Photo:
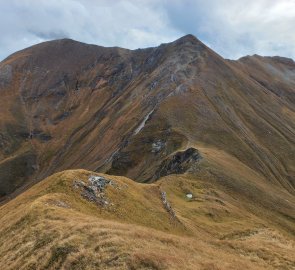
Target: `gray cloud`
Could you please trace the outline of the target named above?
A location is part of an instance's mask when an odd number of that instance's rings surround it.
[[[220,54],[228,58],[236,58],[244,55],[257,53],[263,55],[280,55],[295,58],[295,36],[293,32],[295,25],[295,1],[289,0],[184,0],[113,0],[50,0],[12,0],[8,1],[0,1],[0,21],[1,27],[0,32],[1,36],[0,43],[0,59],[2,59],[15,51],[46,40],[68,37],[84,42],[97,44],[105,46],[118,46],[132,48],[155,46],[161,43],[171,41],[187,33],[192,33]]]
[[[44,40],[52,40],[57,39],[68,38],[68,34],[62,31],[56,32],[58,31],[40,32],[36,31],[36,32],[33,30],[28,30],[28,32],[37,37]]]
[[[183,32],[187,30],[194,33],[215,50],[225,57],[232,58],[240,57],[244,55],[257,53],[264,55],[280,55],[284,56],[295,57],[295,35],[292,33],[295,26],[295,1],[291,0],[223,0],[196,0],[194,1],[186,0],[175,1],[174,5],[170,5],[167,10],[173,27]]]

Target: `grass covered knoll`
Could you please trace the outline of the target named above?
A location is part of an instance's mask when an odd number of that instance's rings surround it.
[[[163,178],[155,184],[140,184],[124,177],[104,175],[107,179],[112,180],[117,186],[106,186],[105,195],[110,203],[107,207],[98,206],[82,197],[79,190],[73,187],[73,180],[82,180],[86,182],[89,176],[94,173],[83,170],[72,170],[55,174],[41,182],[0,208],[0,269],[148,269],[291,269],[295,267],[294,254],[294,241],[277,228],[271,226],[264,220],[241,208],[236,207],[230,196],[201,179],[190,175],[173,175]],[[161,191],[165,191],[169,202],[176,216],[174,218],[165,207],[161,197]],[[192,200],[185,197],[188,192],[193,194]]]

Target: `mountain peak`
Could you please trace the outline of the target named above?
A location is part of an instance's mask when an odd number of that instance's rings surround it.
[[[171,43],[170,43],[177,51],[179,48],[184,49],[190,52],[203,51],[203,50],[207,51],[209,48],[192,34],[188,34],[178,39]]]
[[[180,38],[173,42],[173,43],[180,44],[198,44],[202,43],[202,42],[198,40],[195,36],[191,34],[188,34]]]
[[[182,40],[196,42],[200,42],[195,36],[191,34],[186,34],[188,35],[185,35],[178,39],[178,40]]]
[[[68,39],[50,41],[22,50],[0,64],[0,269],[68,269],[79,268],[96,269],[98,265],[105,269],[191,269],[218,268],[222,263],[227,268],[272,269],[280,267],[288,270],[294,261],[294,255],[290,247],[295,234],[294,129],[294,104],[295,66],[283,65],[284,59],[259,57],[243,62],[225,60],[192,35],[186,35],[176,41],[147,49],[129,50],[116,47],[110,48],[82,43]],[[6,202],[30,187],[21,196]],[[68,238],[69,222],[72,237]],[[88,170],[66,170],[83,168]],[[145,184],[134,183],[131,179]]]

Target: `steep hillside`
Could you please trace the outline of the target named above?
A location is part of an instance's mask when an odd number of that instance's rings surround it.
[[[82,170],[60,172],[41,182],[0,208],[0,248],[1,256],[0,269],[158,269],[294,269],[295,263],[293,254],[295,246],[294,237],[270,223],[263,215],[255,216],[248,209],[243,198],[237,200],[235,191],[224,191],[200,178],[194,178],[190,175],[172,176],[165,177],[154,184],[140,184],[124,177],[104,175]],[[271,211],[261,206],[261,212],[272,215]],[[275,187],[266,187],[268,192],[276,193]],[[285,194],[290,202],[294,204],[294,198]],[[282,202],[278,201],[276,207],[282,207]],[[276,199],[280,192],[271,199]]]
[[[18,188],[36,182],[53,173],[64,169],[81,168],[127,176],[141,182],[150,182],[173,171],[160,169],[177,156],[177,152],[194,148],[207,147],[227,153],[257,172],[265,181],[274,183],[294,194],[294,83],[295,65],[292,60],[277,58],[248,57],[235,61],[224,60],[190,34],[174,42],[151,48],[132,51],[118,48],[106,48],[65,39],[43,43],[13,54],[0,64],[0,89],[1,93],[0,120],[0,187],[2,197],[9,194]],[[190,164],[179,171],[189,170]]]
[[[279,57],[246,56],[236,61],[223,59],[193,36],[187,35],[175,41],[152,48],[131,50],[90,45],[67,39],[45,42],[15,53],[0,63],[0,214],[0,269],[152,269],[295,269],[294,252],[295,218],[295,64],[293,60]]]

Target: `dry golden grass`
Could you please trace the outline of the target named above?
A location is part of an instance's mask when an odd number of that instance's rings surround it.
[[[0,126],[1,134],[0,165],[1,199],[20,187],[12,198],[44,177],[68,168],[83,168],[127,176],[139,182],[151,181],[167,157],[180,150],[195,147],[203,158],[194,165],[189,174],[168,176],[151,185],[138,184],[124,177],[107,176],[119,184],[120,190],[108,186],[106,193],[112,205],[102,208],[82,198],[79,191],[73,188],[73,180],[86,180],[91,173],[83,170],[61,172],[42,181],[0,208],[0,269],[216,269],[294,269],[295,201],[292,179],[294,171],[294,124],[293,81],[273,76],[268,65],[283,69],[286,75],[290,74],[289,66],[260,59],[255,65],[224,60],[189,35],[182,40],[153,49],[131,51],[122,49],[90,46],[69,40],[47,42],[17,53],[0,64],[0,68],[7,64],[13,67],[12,76],[1,89],[0,110]],[[163,205],[160,194],[164,190],[177,218],[172,218]],[[142,130],[136,135],[134,131],[152,109],[153,113]],[[153,152],[153,144],[160,140],[164,147],[160,152]],[[51,136],[48,141],[31,135],[31,131]],[[27,152],[36,156],[36,163],[28,164]],[[187,193],[193,193],[193,200],[186,199]],[[23,156],[21,165],[14,160]],[[115,154],[120,156],[116,165]]]
[[[238,209],[231,201],[230,197],[221,190],[210,188],[203,182],[190,175],[165,177],[156,184],[146,185],[136,183],[124,177],[105,176],[116,182],[120,188],[107,187],[106,193],[113,205],[106,208],[100,207],[82,198],[79,192],[72,187],[73,180],[78,179],[86,180],[92,172],[77,170],[58,173],[39,183],[7,204],[0,208],[0,269],[147,269],[293,269],[295,265],[293,256],[295,247],[293,239],[265,221],[242,208]],[[159,190],[165,190],[179,221],[172,220],[161,202]],[[197,198],[189,202],[184,196],[189,190]]]

